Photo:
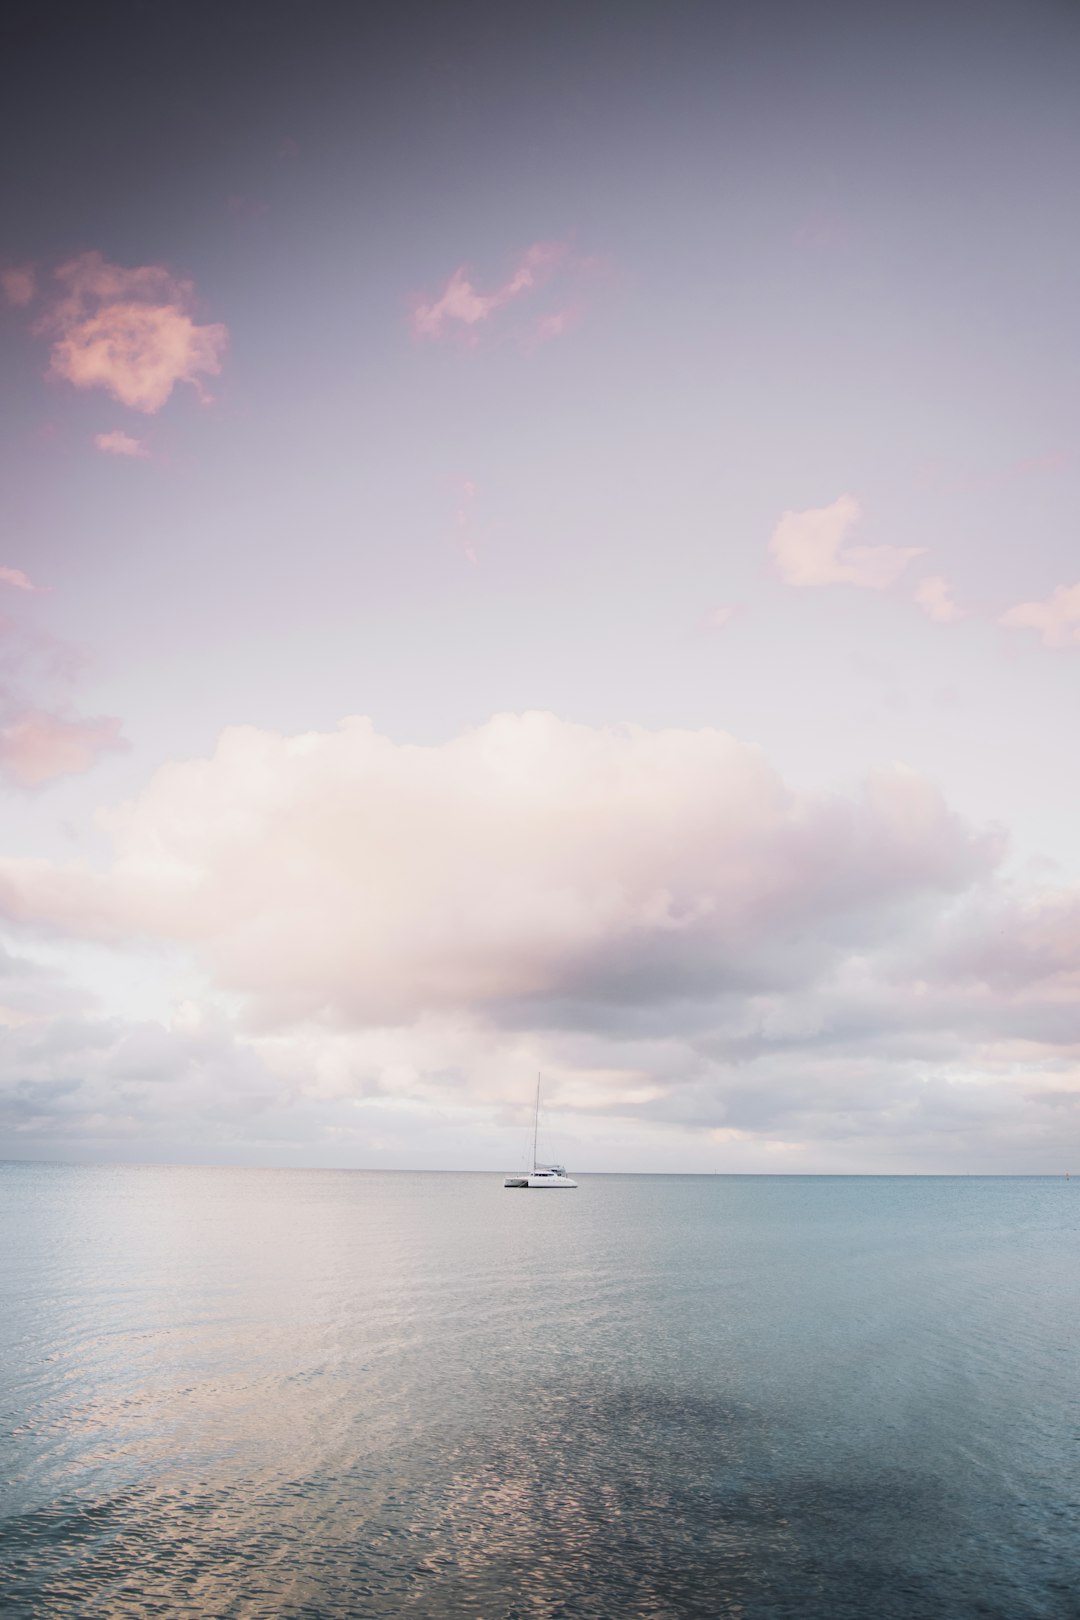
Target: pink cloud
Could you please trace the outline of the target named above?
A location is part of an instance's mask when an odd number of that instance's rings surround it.
[[[583,310],[581,304],[574,304],[555,311],[542,317],[537,324],[534,335],[534,344],[537,345],[562,337],[576,326],[582,317]]]
[[[1018,604],[1001,616],[999,623],[1010,628],[1032,629],[1039,632],[1044,645],[1050,647],[1080,646],[1080,582],[1070,587],[1059,586],[1047,600]]]
[[[103,751],[126,748],[119,719],[107,716],[80,718],[71,700],[83,663],[77,650],[37,627],[30,615],[12,612],[3,619],[3,656],[0,660],[0,776],[27,788],[38,787],[56,778],[87,770]],[[0,583],[22,593],[36,593],[41,589],[20,568],[0,567]]]
[[[459,268],[454,273],[440,299],[429,305],[419,305],[414,312],[414,331],[421,336],[440,336],[444,322],[455,320],[470,326],[484,319],[506,299],[497,294],[482,296],[476,293],[470,281],[465,277],[464,270]]]
[[[58,777],[84,771],[94,764],[100,753],[126,747],[120,735],[120,720],[107,717],[69,721],[43,710],[29,710],[0,727],[0,767],[23,786],[39,786]]]
[[[914,600],[930,618],[939,623],[953,622],[965,616],[964,611],[959,608],[952,599],[949,585],[943,576],[925,576],[919,583],[914,593]]]
[[[883,589],[893,584],[911,561],[926,549],[889,546],[861,546],[848,544],[849,533],[863,515],[859,502],[845,493],[826,508],[784,512],[769,543],[776,571],[783,582],[800,588],[844,583],[866,589]]]
[[[969,466],[965,468],[945,456],[931,457],[920,463],[916,470],[921,488],[968,494],[1001,488],[1021,480],[1058,474],[1076,462],[1076,448],[1065,447],[1030,455],[1014,461],[990,468]]]
[[[64,292],[35,330],[53,337],[50,373],[82,388],[100,387],[131,408],[153,415],[164,406],[177,382],[188,382],[202,395],[201,375],[218,375],[228,334],[224,324],[197,325],[191,315],[195,288],[158,265],[128,269],[107,263],[99,253],[86,253],[55,272]]]
[[[19,590],[31,593],[36,592],[39,588],[35,586],[25,573],[19,569],[0,565],[0,582]]]
[[[468,277],[464,265],[455,270],[440,297],[431,303],[419,302],[413,308],[412,325],[415,336],[437,338],[444,336],[454,323],[470,329],[485,321],[496,311],[521,295],[532,291],[551,275],[567,257],[568,249],[564,242],[535,243],[525,251],[511,276],[490,293],[480,293]]]
[[[32,301],[36,292],[36,281],[33,269],[29,267],[12,267],[0,273],[0,286],[7,301],[13,306],[24,307]]]
[[[1060,471],[1071,463],[1075,458],[1075,451],[1068,449],[1060,449],[1027,457],[1017,462],[1006,471],[1013,476],[1025,477],[1034,474]]]
[[[94,442],[97,448],[104,453],[128,457],[149,457],[149,451],[144,441],[133,437],[120,429],[95,435]]]

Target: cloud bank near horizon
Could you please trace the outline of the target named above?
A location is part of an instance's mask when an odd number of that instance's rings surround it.
[[[1008,1153],[1041,1163],[1080,1098],[1080,895],[1018,891],[1004,875],[1001,833],[967,826],[927,780],[900,768],[870,773],[856,795],[805,795],[789,789],[761,753],[720,732],[586,727],[538,713],[500,716],[435,748],[397,745],[359,718],[332,732],[284,736],[248,727],[227,730],[212,758],[164,766],[134,800],[101,816],[113,850],[106,866],[6,859],[0,865],[0,908],[24,943],[77,939],[109,950],[181,953],[206,989],[165,1024],[131,1024],[106,1010],[55,1021],[22,1009],[19,983],[9,990],[7,1111],[21,1140],[137,1136],[239,1143],[248,1130],[298,1138],[299,1149],[376,1154],[380,1121],[406,1115],[420,1135],[474,1128],[479,1143],[516,1121],[525,1077],[539,1066],[579,1151],[605,1157],[605,1130],[711,1162],[720,1148],[734,1166],[767,1167],[780,1154],[788,1168],[996,1164]]]

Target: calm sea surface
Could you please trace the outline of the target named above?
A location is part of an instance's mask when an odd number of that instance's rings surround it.
[[[496,1176],[3,1165],[0,1169],[0,1598],[4,1616],[589,1617],[655,1616],[988,1617],[1080,1617],[1080,1182],[1035,1179],[583,1178],[577,1193],[504,1192]]]

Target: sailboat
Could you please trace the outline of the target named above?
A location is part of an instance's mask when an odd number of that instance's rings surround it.
[[[532,1169],[520,1175],[508,1175],[504,1180],[504,1188],[577,1188],[577,1183],[567,1176],[565,1168],[560,1165],[540,1164],[537,1157],[538,1131],[540,1099],[540,1076],[538,1073],[534,1114],[534,1124],[532,1148]]]

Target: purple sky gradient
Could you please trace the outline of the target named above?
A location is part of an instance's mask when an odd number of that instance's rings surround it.
[[[388,22],[342,4],[190,6],[179,16],[125,2],[16,6],[3,41],[0,122],[7,165],[0,312],[0,1155],[512,1168],[534,1070],[547,1074],[552,1148],[581,1168],[1057,1171],[1080,1145],[1080,774],[1073,737],[1080,688],[1080,229],[1072,201],[1080,151],[1080,15],[1067,4],[771,5],[402,6]]]

